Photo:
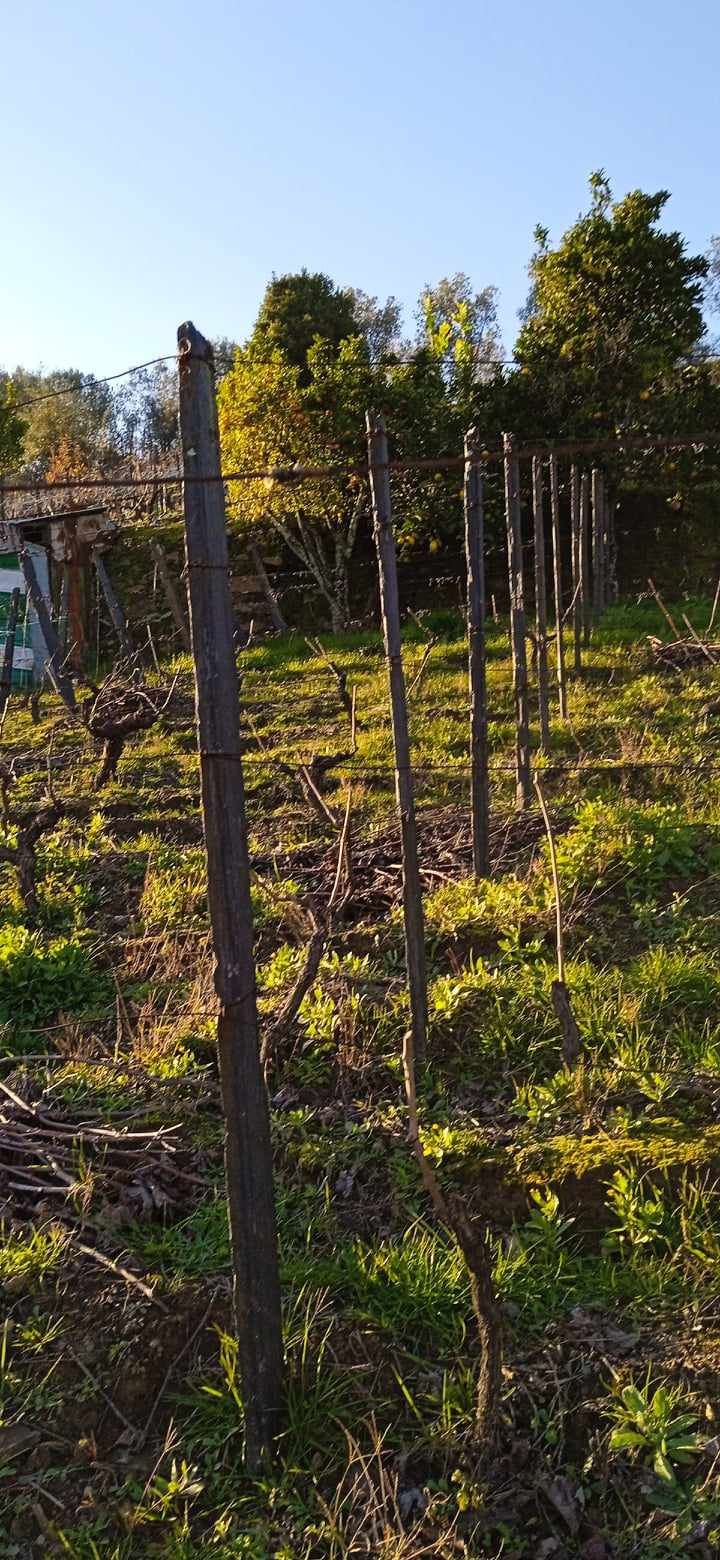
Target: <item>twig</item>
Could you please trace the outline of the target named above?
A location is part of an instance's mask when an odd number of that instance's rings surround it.
[[[716,665],[717,663],[715,658],[711,653],[709,648],[700,638],[689,619],[686,613],[683,612],[682,616],[693,640],[695,641],[702,652],[711,665]]]
[[[665,605],[652,579],[648,576],[648,585],[658,607],[675,636],[676,640],[681,638],[680,632],[669,611]]]
[[[165,1315],[170,1315],[168,1308],[155,1294],[152,1288],[119,1263],[103,1254],[94,1247],[90,1246],[79,1240],[75,1234],[70,1230],[69,1235],[78,1250],[124,1280],[128,1285],[137,1289]]]
[[[136,1450],[144,1446],[167,1387],[180,1362],[189,1351],[195,1341],[205,1326],[217,1299],[217,1292],[214,1292],[206,1309],[201,1319],[167,1369],[160,1388],[154,1400],[147,1418],[138,1438]]]
[[[708,636],[712,631],[720,602],[720,577],[719,575],[717,584],[710,618],[707,629]]]
[[[70,1346],[69,1351],[72,1358],[81,1371],[92,1384],[97,1392],[103,1399],[111,1411],[119,1421],[135,1438],[138,1434],[138,1430],[113,1401],[106,1392],[100,1383],[87,1366]]]

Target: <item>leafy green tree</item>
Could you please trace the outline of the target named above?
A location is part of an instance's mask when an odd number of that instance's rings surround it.
[[[650,195],[637,189],[614,203],[607,177],[602,171],[591,176],[591,206],[552,249],[546,229],[536,228],[536,249],[530,262],[531,292],[514,352],[526,384],[517,383],[519,408],[541,420],[546,434],[627,431],[646,421],[646,405],[659,381],[696,352],[704,336],[703,287],[708,267],[705,257],[688,253],[681,233],[664,231],[659,224],[669,196],[664,190]]]
[[[9,381],[0,377],[0,472],[9,472],[17,468],[22,458],[23,438],[26,425],[20,412],[14,409],[15,395]]]
[[[61,451],[71,451],[73,468],[97,469],[118,456],[118,435],[115,398],[111,387],[82,375],[79,370],[57,370],[45,375],[18,367],[11,376],[15,399],[19,402],[35,403],[21,407],[25,426],[22,462],[39,478],[45,476]]]
[[[269,358],[278,349],[300,373],[304,381],[308,380],[308,354],[318,336],[337,351],[341,342],[357,333],[353,299],[350,293],[338,288],[326,274],[303,271],[273,277],[266,290],[248,346],[249,350],[258,358]]]
[[[313,578],[328,607],[334,632],[347,627],[349,620],[349,565],[361,519],[367,511],[367,485],[358,477],[339,473],[336,479],[295,483],[289,474],[292,466],[346,466],[359,460],[364,411],[374,398],[376,383],[365,344],[356,335],[339,344],[338,349],[318,336],[308,351],[304,372],[278,348],[260,360],[251,346],[236,351],[233,367],[219,384],[218,403],[221,442],[224,468],[242,470],[280,468],[286,476],[230,483],[230,515],[251,535],[274,532]]]

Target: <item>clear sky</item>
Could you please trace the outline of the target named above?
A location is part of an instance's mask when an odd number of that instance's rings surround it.
[[[717,127],[720,11],[716,0],[553,0],[498,3],[317,0],[103,0],[28,0],[4,8],[0,24],[3,226],[0,254],[0,364],[78,368],[101,375],[174,348],[176,325],[189,315],[206,334],[242,338],[251,326],[268,277],[303,265],[380,295],[395,293],[411,310],[423,285],[460,269],[499,288],[505,345],[512,345],[536,221],[558,236],[585,205],[589,171],[605,166],[616,195],[636,186],[673,192],[667,218],[700,251],[720,226],[720,138]]]

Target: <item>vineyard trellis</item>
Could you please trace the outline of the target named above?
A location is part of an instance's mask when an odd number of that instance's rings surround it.
[[[313,721],[313,742],[299,763],[296,749],[287,749],[303,790],[343,848],[352,825],[352,783],[358,776],[394,780],[402,850],[402,885],[412,1044],[405,1052],[408,1106],[415,1110],[414,1064],[423,1060],[427,1041],[427,986],[422,891],[428,870],[418,854],[415,784],[426,774],[441,773],[469,784],[468,834],[473,874],[479,880],[492,872],[491,778],[512,773],[519,813],[530,810],[535,786],[552,847],[552,823],[534,773],[530,684],[537,683],[541,775],[630,772],[670,766],[656,756],[610,754],[597,761],[551,762],[553,713],[567,721],[566,618],[571,618],[574,675],[582,677],[584,652],[615,591],[613,513],[600,458],[624,450],[720,443],[717,434],[675,439],[521,446],[507,433],[500,448],[484,444],[480,429],[469,430],[462,455],[401,461],[389,458],[383,419],[368,413],[368,463],[351,469],[369,483],[372,494],[395,763],[357,759],[355,698],[345,686],[321,695],[291,689],[277,707],[298,706],[300,733]],[[243,770],[270,764],[259,743],[253,752],[243,718],[272,707],[266,676],[255,699],[239,683],[232,621],[224,498],[234,483],[266,477],[292,486],[337,477],[338,467],[221,472],[209,348],[190,323],[180,328],[180,387],[184,470],[154,477],[151,488],[183,487],[190,634],[171,568],[159,542],[151,538],[150,549],[181,650],[191,646],[197,701],[199,755],[210,912],[219,1006],[197,1010],[217,1017],[222,1090],[227,1136],[227,1192],[232,1235],[248,1464],[256,1469],[270,1453],[280,1417],[282,1339],[267,1100],[262,1074],[256,1002]],[[469,701],[466,756],[461,762],[412,764],[412,690],[405,686],[391,490],[393,472],[463,472],[467,601]],[[47,647],[46,671],[77,730],[115,744],[100,785],[116,770],[126,737],[161,720],[165,708],[142,685],[142,623],[129,623],[101,554],[91,558],[118,642],[118,662],[106,684],[79,701],[78,691],[89,678],[63,640],[63,604],[53,620],[29,554],[19,545],[20,561]],[[489,692],[486,673],[485,488],[491,466],[503,473],[516,738],[514,764],[490,763],[488,753]],[[461,1206],[443,1200],[479,1291],[477,1318],[486,1353],[497,1349],[497,1322],[483,1254],[486,1232],[468,1230]],[[90,489],[147,488],[147,478],[100,476],[52,483],[5,483],[5,493],[61,493],[63,500]],[[336,710],[338,700],[351,721],[351,749],[339,755],[317,753],[317,707]],[[78,752],[46,755],[43,782],[57,811],[42,814],[45,829],[62,814],[52,795],[54,780],[79,770]],[[663,652],[720,662],[720,650],[691,631],[685,640],[671,618],[675,639]],[[329,771],[349,786],[344,818],[327,804],[322,784]],[[569,496],[571,580],[565,587],[561,536],[561,497]],[[42,819],[39,807],[29,819],[16,818],[21,846],[32,855]],[[0,688],[7,699],[14,630],[7,635]],[[546,516],[550,515],[553,603],[548,613]],[[532,538],[523,535],[523,477],[531,495]],[[14,754],[14,780],[38,761],[31,750]],[[561,913],[558,895],[558,985],[564,988]],[[526,585],[534,580],[534,633],[528,628]],[[550,687],[549,658],[554,645],[555,690]],[[189,799],[198,789],[193,783],[177,790]],[[273,749],[272,762],[283,765],[282,749]],[[342,872],[339,851],[333,894]],[[122,758],[131,773],[132,752]]]

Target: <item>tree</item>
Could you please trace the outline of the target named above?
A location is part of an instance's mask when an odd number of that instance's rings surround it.
[[[360,289],[350,288],[345,291],[351,303],[355,330],[366,342],[371,361],[376,362],[401,353],[408,348],[402,337],[402,306],[394,296],[389,296],[383,304],[377,297],[368,295]]]
[[[12,387],[7,379],[3,380],[0,375],[0,472],[8,472],[14,470],[19,464],[22,458],[23,437],[26,425],[20,413],[14,410],[15,395]]]
[[[226,469],[282,469],[286,475],[229,484],[230,515],[249,532],[273,530],[312,576],[330,611],[333,632],[349,626],[349,562],[367,500],[367,486],[358,476],[339,474],[337,479],[294,483],[289,472],[292,466],[347,466],[360,460],[364,408],[373,402],[376,385],[367,350],[360,338],[350,337],[336,348],[318,336],[306,355],[305,373],[278,347],[260,361],[251,346],[237,349],[232,370],[219,383],[218,406],[223,463]]]
[[[460,272],[424,290],[417,311],[417,343],[420,348],[427,348],[441,364],[450,399],[456,405],[460,418],[465,424],[471,415],[477,388],[494,375],[497,364],[503,353],[497,317],[497,289],[490,285],[476,292],[467,274]]]
[[[659,224],[670,195],[664,190],[651,195],[636,189],[615,203],[603,171],[591,175],[591,205],[553,249],[546,229],[536,228],[536,248],[530,263],[531,291],[514,352],[526,383],[519,394],[526,413],[534,405],[547,433],[573,434],[632,429],[642,419],[654,385],[696,351],[705,331],[702,312],[703,284],[709,267],[704,256],[688,254],[681,233],[663,231]]]
[[[277,349],[299,371],[304,383],[308,380],[308,354],[318,336],[337,352],[342,342],[357,333],[352,296],[338,288],[326,274],[303,271],[273,277],[266,290],[248,346],[249,350],[258,358],[270,358]]]
[[[45,476],[60,450],[71,450],[75,464],[78,460],[89,469],[100,469],[119,455],[115,400],[110,386],[96,381],[74,369],[54,371],[48,374],[33,372],[18,367],[11,376],[15,399],[21,403],[32,403],[21,406],[25,429],[23,439],[23,462],[38,479]]]

